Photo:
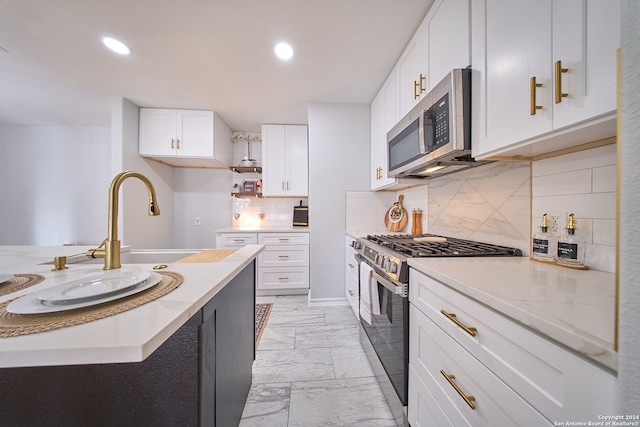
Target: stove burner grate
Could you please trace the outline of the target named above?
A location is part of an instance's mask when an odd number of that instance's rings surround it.
[[[417,258],[426,257],[461,257],[484,256],[521,256],[523,252],[517,249],[491,244],[461,239],[447,237],[445,242],[420,242],[413,239],[417,237],[443,237],[431,234],[413,235],[403,234],[405,235],[389,235],[367,236],[368,240],[381,246],[385,247],[409,257]]]

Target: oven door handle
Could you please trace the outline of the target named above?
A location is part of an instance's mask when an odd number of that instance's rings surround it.
[[[375,279],[387,289],[394,293],[403,297],[407,297],[407,285],[402,285],[398,286],[394,284],[374,271],[372,271],[372,277]]]

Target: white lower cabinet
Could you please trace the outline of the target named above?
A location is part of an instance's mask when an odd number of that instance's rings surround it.
[[[257,244],[258,240],[257,233],[221,233],[216,235],[216,248],[221,249],[236,249],[243,246],[251,244]]]
[[[357,319],[359,316],[359,264],[355,257],[357,253],[354,247],[355,239],[347,234],[346,238],[345,263],[345,296]]]
[[[309,233],[258,233],[258,243],[266,245],[264,251],[258,255],[257,272],[257,290],[277,294],[285,294],[294,290],[299,291],[309,290]]]
[[[614,412],[615,378],[613,374],[461,293],[411,268],[410,277],[410,346],[409,401],[408,405],[409,421],[412,426],[437,425],[455,425],[494,426],[498,425],[541,426],[568,420],[597,422],[600,415]],[[468,400],[475,408],[465,401],[464,396],[474,396]]]

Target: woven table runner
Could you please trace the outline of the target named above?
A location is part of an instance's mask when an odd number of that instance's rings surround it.
[[[236,249],[218,249],[216,250],[208,250],[202,251],[196,254],[190,255],[175,262],[177,263],[210,263],[217,262],[236,252]]]
[[[89,322],[124,312],[162,297],[180,286],[184,279],[179,273],[165,271],[160,273],[163,277],[158,284],[146,290],[124,298],[89,307],[54,313],[22,315],[7,312],[6,308],[12,300],[0,303],[0,338],[31,334]]]
[[[29,287],[37,284],[41,282],[45,279],[44,276],[36,274],[15,274],[13,278],[12,278],[7,281],[0,284],[0,296],[1,296],[25,289]]]

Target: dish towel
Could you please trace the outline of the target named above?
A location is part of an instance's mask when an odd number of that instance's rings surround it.
[[[378,292],[378,282],[372,275],[372,267],[361,261],[360,266],[360,317],[370,325],[372,320],[372,315],[380,315],[380,308]]]

